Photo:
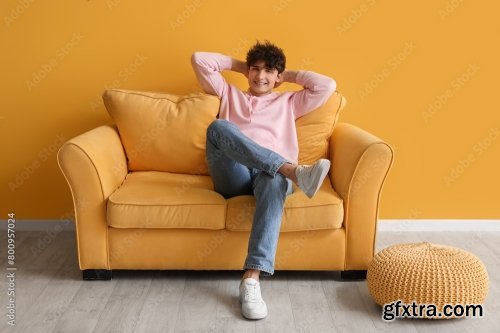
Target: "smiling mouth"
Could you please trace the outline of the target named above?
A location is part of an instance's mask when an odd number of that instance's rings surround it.
[[[268,84],[265,82],[255,82],[254,81],[255,85],[260,86],[264,86]]]

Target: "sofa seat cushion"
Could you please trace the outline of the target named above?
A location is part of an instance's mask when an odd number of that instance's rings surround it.
[[[284,212],[280,231],[285,232],[329,229],[337,229],[342,227],[343,217],[343,201],[339,195],[333,190],[328,176],[325,181],[314,197],[310,199],[300,190],[294,184],[294,190],[292,194],[288,196],[285,202]],[[228,199],[227,215],[226,222],[226,229],[234,231],[246,231],[251,230],[255,208],[255,200],[253,195],[246,195],[244,196],[239,196]]]
[[[119,228],[184,228],[225,229],[226,200],[213,190],[213,184],[209,176],[176,174],[172,173],[153,171],[130,172],[122,184],[109,198],[107,205],[107,218],[108,226]]]

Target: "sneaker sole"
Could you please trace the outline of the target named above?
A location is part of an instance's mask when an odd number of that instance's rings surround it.
[[[250,314],[243,311],[243,308],[242,310],[242,314],[245,318],[250,319],[262,319],[266,317],[267,317],[268,313],[267,307],[266,305],[266,310],[262,313],[258,313]],[[242,305],[243,302],[241,297],[238,297],[239,303]]]
[[[318,184],[317,185],[313,193],[311,193],[311,189],[305,193],[309,198],[312,198],[317,192],[321,186],[323,182],[323,181],[327,174],[330,168],[331,164],[329,160],[322,160],[321,162],[320,160],[320,165],[327,165],[328,167],[324,169],[323,168],[323,172],[317,174],[315,180],[314,178],[314,182]]]
[[[261,313],[246,313],[242,311],[242,314],[245,318],[250,319],[261,319],[265,318],[268,314],[267,308],[265,309],[267,310]]]

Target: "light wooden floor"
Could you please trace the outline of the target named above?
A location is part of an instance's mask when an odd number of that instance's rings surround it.
[[[366,282],[342,282],[338,272],[305,272],[277,271],[274,276],[261,278],[262,294],[269,307],[269,317],[258,321],[245,320],[241,315],[238,299],[238,284],[243,271],[114,271],[112,281],[82,281],[76,260],[74,232],[59,232],[48,246],[35,256],[33,252],[46,234],[42,232],[17,232],[16,279],[16,304],[17,326],[11,327],[6,324],[7,280],[4,273],[0,281],[0,301],[1,313],[0,332],[20,332],[24,333],[47,332],[149,332],[376,332],[500,332],[500,233],[448,232],[378,232],[377,251],[395,243],[425,241],[456,246],[475,253],[486,265],[490,279],[490,289],[485,305],[485,317],[448,320],[427,320],[409,319],[383,322],[381,308],[375,304],[368,292]],[[6,231],[1,234],[0,264],[6,273]]]

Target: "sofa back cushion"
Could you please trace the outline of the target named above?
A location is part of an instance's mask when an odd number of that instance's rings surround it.
[[[120,89],[105,90],[103,97],[104,103],[110,115],[117,126],[127,157],[129,171],[163,171],[175,173],[208,175],[208,170],[205,158],[206,136],[206,130],[210,123],[215,119],[219,111],[220,101],[218,97],[202,93],[194,93],[183,96],[156,92],[133,91]],[[299,147],[299,164],[311,164],[321,158],[327,158],[329,140],[340,112],[346,106],[346,99],[338,92],[334,92],[323,106],[297,119],[296,125]]]
[[[127,157],[129,171],[163,171],[175,173],[208,175],[208,170],[205,158],[206,136],[206,130],[209,125],[216,117],[219,110],[220,101],[218,97],[206,94],[197,93],[181,96],[163,93],[134,91],[114,89],[104,91],[103,97],[104,103],[110,115],[117,126]]]
[[[296,120],[296,129],[298,138],[299,150],[299,164],[311,164],[322,158],[328,158],[329,139],[333,132],[334,127],[338,119],[340,111],[346,106],[346,99],[338,92],[334,92],[330,98],[326,101],[324,105],[313,111],[301,117]]]

